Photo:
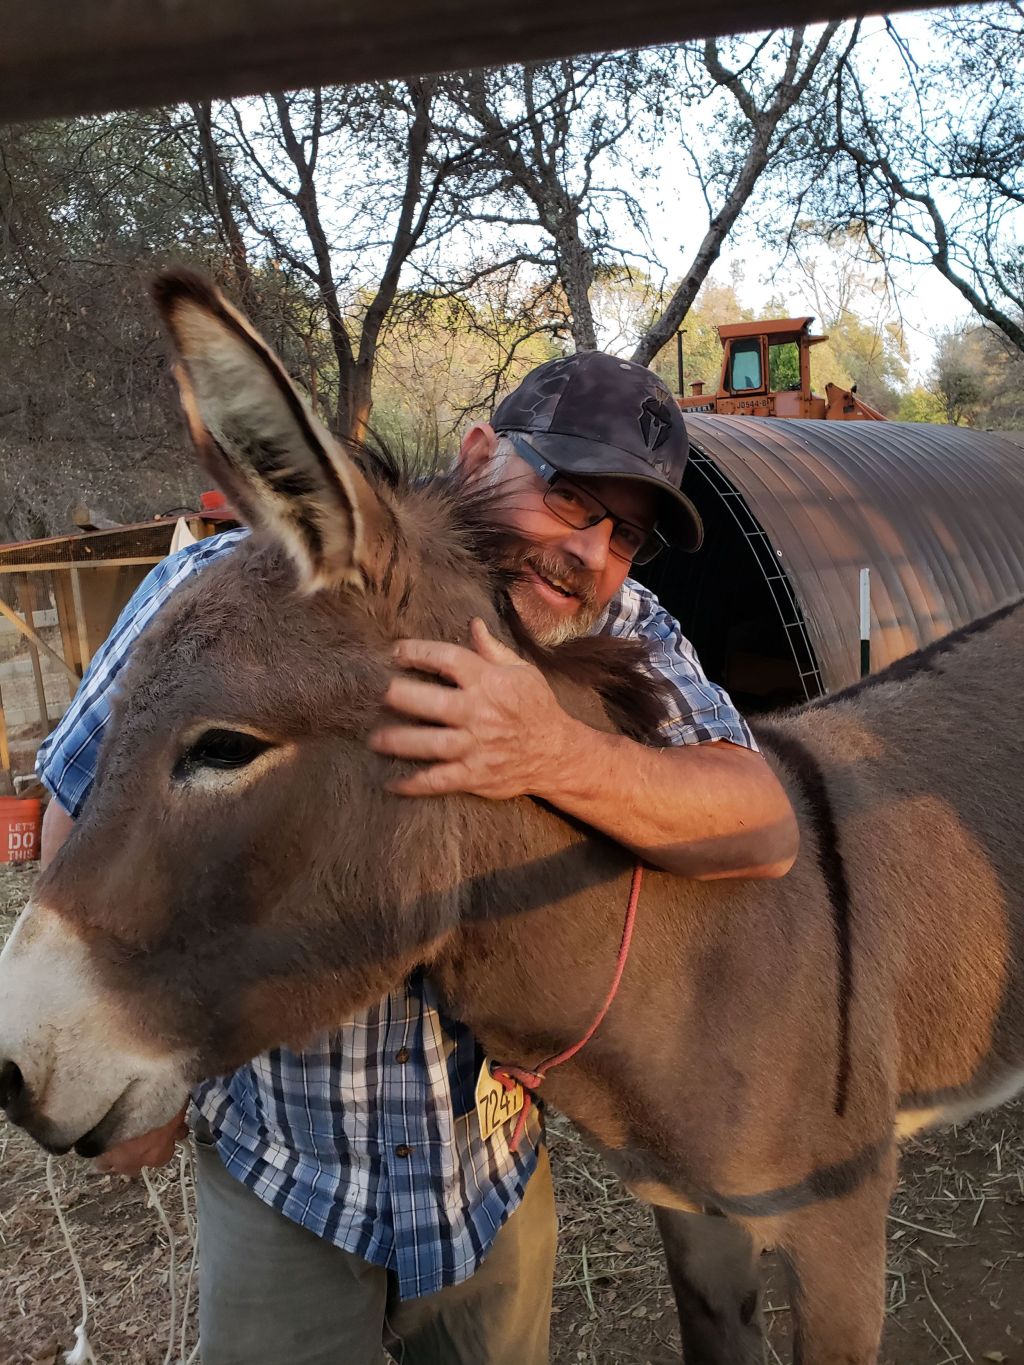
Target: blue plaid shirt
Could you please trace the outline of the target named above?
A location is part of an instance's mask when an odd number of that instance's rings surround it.
[[[402,1298],[430,1293],[469,1277],[486,1254],[503,1223],[519,1203],[536,1163],[543,1127],[535,1108],[518,1153],[509,1151],[512,1124],[481,1140],[473,1095],[482,1057],[466,1028],[444,1016],[429,981],[419,975],[376,1006],[297,1053],[276,1048],[233,1074],[202,1084],[193,1094],[194,1114],[211,1131],[226,1169],[282,1214],[331,1242],[396,1273]],[[78,817],[91,789],[116,681],[136,638],[181,584],[221,555],[229,553],[248,532],[239,529],[211,537],[160,562],[136,591],[89,669],[62,723],[38,750],[38,775],[66,811]],[[673,744],[726,740],[754,748],[751,734],[724,692],[705,678],[690,645],[650,592],[628,579],[596,629],[616,636],[641,637],[649,644],[653,669],[672,684],[666,739]]]

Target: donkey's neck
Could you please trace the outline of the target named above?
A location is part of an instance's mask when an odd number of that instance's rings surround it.
[[[516,1062],[536,1061],[566,1046],[586,1030],[605,992],[614,967],[627,904],[633,861],[626,850],[528,800],[489,805],[479,828],[467,839],[464,911],[461,926],[429,968],[453,1014],[468,1025],[489,1050],[500,1051]]]

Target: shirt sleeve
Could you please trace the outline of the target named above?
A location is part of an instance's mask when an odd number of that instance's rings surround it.
[[[71,704],[55,730],[41,745],[36,756],[36,774],[62,808],[76,819],[80,815],[93,784],[101,745],[108,727],[118,677],[130,657],[133,644],[177,589],[197,572],[235,547],[248,531],[229,531],[192,544],[157,564],[133,594],[103,646],[93,658]]]
[[[648,646],[651,670],[668,685],[666,699],[670,716],[661,727],[664,740],[668,745],[676,745],[725,741],[757,751],[758,747],[750,730],[725,691],[706,677],[692,645],[685,637],[679,624],[661,605],[653,593],[635,581],[627,579],[618,597],[610,604],[606,629],[612,635],[643,640]]]

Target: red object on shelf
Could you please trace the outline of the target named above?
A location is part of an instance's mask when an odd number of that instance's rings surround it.
[[[35,798],[18,798],[0,797],[0,863],[12,863],[32,861],[39,858],[42,811],[42,802]]]
[[[219,513],[229,511],[226,496],[219,490],[211,490],[200,493],[200,507],[203,512]]]

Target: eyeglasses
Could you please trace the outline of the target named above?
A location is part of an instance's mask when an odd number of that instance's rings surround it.
[[[542,498],[546,506],[562,521],[575,529],[588,529],[607,519],[613,524],[608,549],[617,557],[629,563],[647,564],[667,547],[668,542],[656,528],[645,528],[617,516],[593,494],[581,487],[541,457],[525,440],[510,433],[502,433],[509,437],[517,453],[547,484]]]

